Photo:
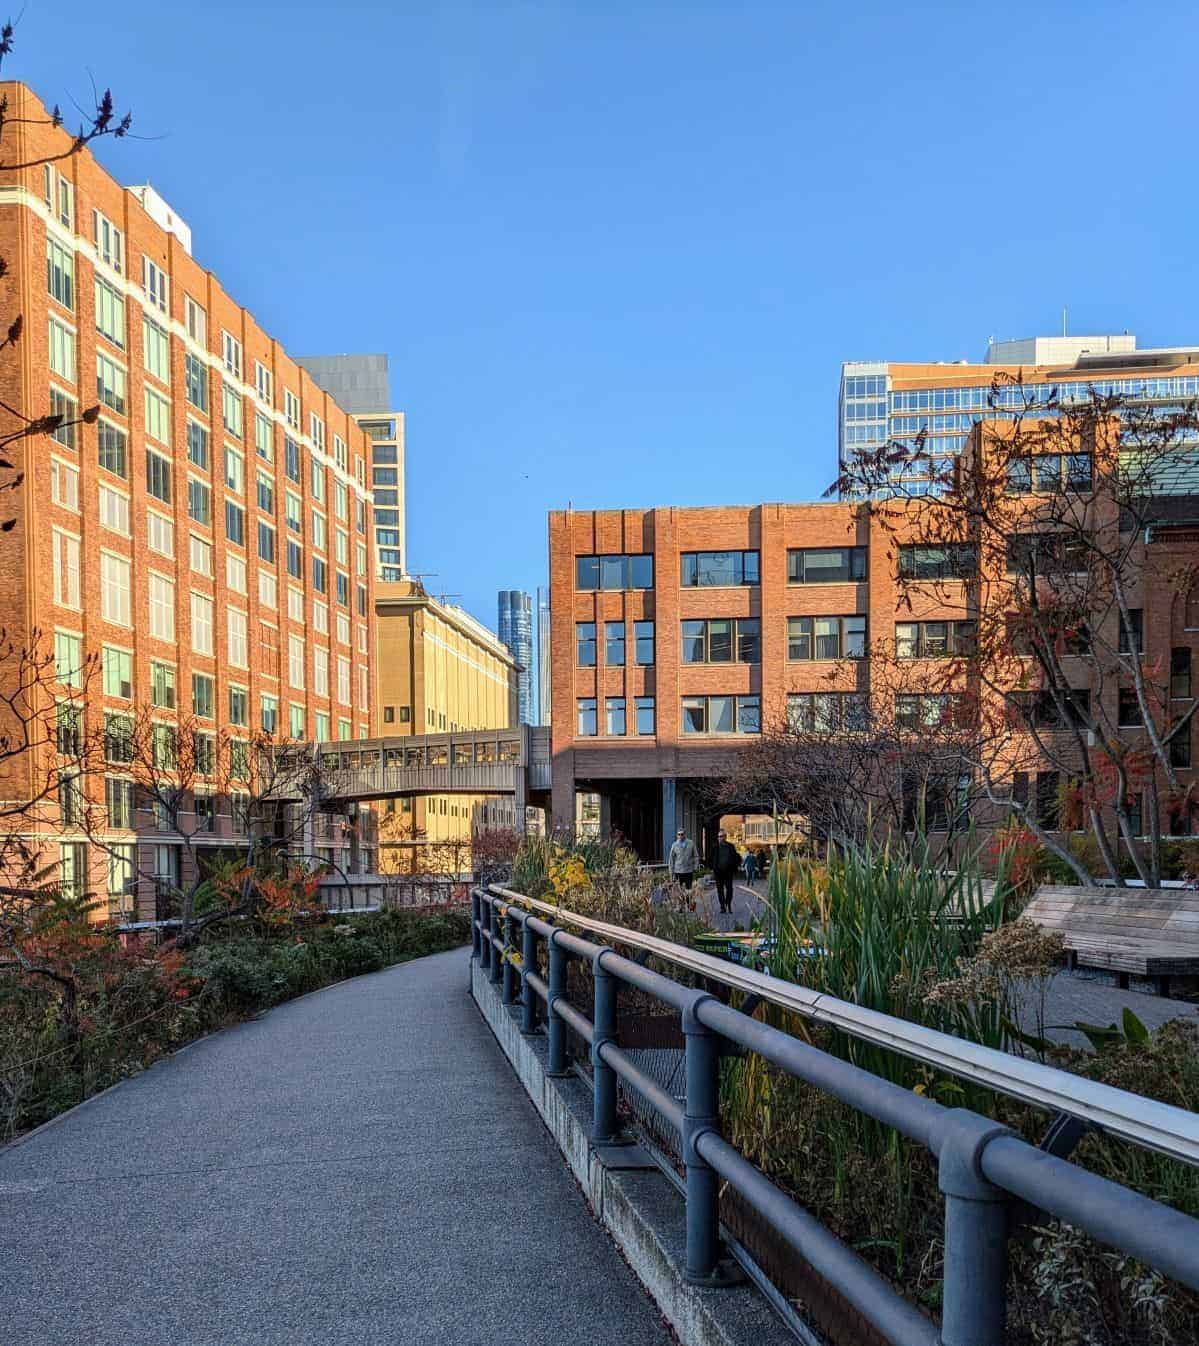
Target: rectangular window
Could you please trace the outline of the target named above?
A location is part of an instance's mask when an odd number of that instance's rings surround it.
[[[735,696],[725,695],[686,697],[682,699],[682,733],[687,734],[734,734],[743,735],[761,733],[760,698],[756,695]]]
[[[635,661],[638,666],[652,666],[655,661],[655,634],[653,621],[636,621],[634,625],[635,641]]]
[[[258,578],[259,601],[261,605],[273,609],[277,607],[277,578],[275,574],[264,570],[259,570]]]
[[[1086,572],[1088,564],[1088,550],[1084,539],[1067,533],[1040,533],[1036,534],[1013,534],[1008,538],[1006,572],[1026,578]]]
[[[76,400],[52,385],[49,390],[50,416],[57,418],[57,423],[51,431],[51,437],[57,444],[72,450],[77,449],[78,405]]]
[[[313,588],[321,594],[327,593],[327,567],[325,561],[318,557],[312,557]]]
[[[255,412],[255,448],[258,456],[268,462],[273,461],[273,427],[270,419],[259,412]]]
[[[793,549],[787,552],[788,584],[803,584],[865,581],[867,572],[866,559],[868,550],[864,547]]]
[[[311,480],[311,492],[313,500],[319,503],[324,503],[326,498],[325,483],[325,471],[322,465],[314,459],[312,463]]]
[[[114,777],[105,777],[105,788],[107,824],[112,829],[130,829],[133,825],[133,782],[127,779]]]
[[[1176,647],[1171,650],[1170,685],[1170,697],[1176,699],[1189,699],[1191,695],[1191,651],[1189,647]]]
[[[148,578],[149,608],[149,632],[152,637],[173,643],[175,636],[174,581],[151,571]]]
[[[207,484],[194,477],[188,476],[188,514],[190,519],[206,527],[212,527],[211,489]]]
[[[313,650],[314,660],[314,691],[318,696],[327,697],[329,693],[329,651],[317,645]]]
[[[681,651],[683,663],[760,663],[760,620],[756,618],[690,619],[681,623]]]
[[[145,371],[165,384],[170,384],[170,346],[168,334],[156,323],[144,315],[143,320],[143,346]]]
[[[653,735],[655,731],[655,705],[653,696],[644,696],[635,698],[635,734],[640,735]]]
[[[267,514],[273,514],[274,504],[274,490],[273,481],[267,473],[259,471],[256,476],[256,495],[258,508]]]
[[[132,626],[130,563],[129,559],[108,553],[101,553],[101,610],[104,620],[127,627]]]
[[[210,463],[210,448],[209,433],[207,428],[189,419],[187,423],[187,436],[188,458],[196,466],[205,471],[209,471]]]
[[[302,551],[300,544],[288,539],[286,550],[287,572],[292,577],[300,580],[303,576]]]
[[[681,586],[686,587],[724,587],[746,585],[755,585],[759,583],[759,553],[754,551],[705,552],[684,553],[681,558]]]
[[[228,662],[238,667],[248,667],[247,613],[230,607],[227,611],[228,619]]]
[[[597,735],[597,703],[595,698],[580,698],[577,702],[577,735],[582,737]]]
[[[75,333],[55,318],[49,317],[49,365],[51,372],[68,382],[74,384],[77,378],[76,345]]]
[[[1144,653],[1144,633],[1143,608],[1128,609],[1128,621],[1121,614],[1118,646],[1120,654]]]
[[[306,729],[304,706],[289,702],[289,738],[300,740],[304,738]]]
[[[169,459],[152,450],[146,449],[146,487],[149,495],[169,505],[172,500],[171,463]]]
[[[125,415],[127,409],[126,394],[126,371],[103,353],[97,351],[97,397],[101,403],[119,414]]]
[[[625,665],[625,623],[621,621],[605,623],[605,663],[609,666],[620,667]]]
[[[151,660],[150,668],[151,705],[172,710],[176,708],[176,671],[174,666],[159,661]]]
[[[305,679],[304,675],[305,661],[304,640],[300,637],[290,634],[288,638],[289,676],[289,682],[292,687],[303,689],[305,685]]]
[[[1175,768],[1188,769],[1191,765],[1191,723],[1188,722],[1171,735],[1168,741],[1168,751],[1170,764]]]
[[[898,728],[905,731],[917,731],[955,725],[961,717],[962,707],[960,697],[951,693],[921,693],[917,694],[897,694],[895,698],[895,721]]]
[[[147,435],[168,446],[171,442],[171,410],[170,403],[158,393],[148,386],[144,390],[145,428]]]
[[[243,400],[241,395],[230,383],[222,381],[222,422],[226,431],[240,440],[243,434]]]
[[[278,730],[278,698],[264,694],[261,698],[261,723],[263,732],[273,736]]]
[[[76,467],[60,459],[52,458],[50,463],[51,473],[51,498],[53,503],[69,510],[78,511],[80,506],[79,497],[79,472]]]
[[[133,721],[129,716],[107,712],[104,717],[104,756],[107,761],[119,764],[127,764],[133,760]]]
[[[973,577],[977,567],[977,550],[973,543],[949,543],[942,545],[901,545],[898,549],[899,556],[898,573],[900,579],[917,580],[943,580]]]
[[[349,600],[349,577],[345,574],[339,571],[335,573],[336,596],[336,600],[340,605],[348,606]]]
[[[191,614],[192,648],[198,653],[210,656],[214,654],[214,604],[212,599],[202,594],[191,593]]]
[[[334,508],[337,519],[349,523],[349,502],[348,489],[342,481],[334,480]]]
[[[244,510],[232,501],[226,501],[225,505],[226,527],[226,537],[237,546],[244,548],[245,540]]]
[[[1135,688],[1118,688],[1118,725],[1123,728],[1139,727],[1144,723],[1140,705]]]
[[[214,735],[203,732],[194,732],[192,736],[193,757],[195,774],[208,777],[214,776],[216,768],[216,745]],[[202,801],[211,803],[211,799],[200,795],[196,800],[196,815],[198,819],[203,817]],[[201,830],[211,830],[206,827]]]
[[[224,367],[240,381],[242,377],[243,359],[243,351],[241,343],[228,332],[222,329],[222,352]]]
[[[81,687],[83,664],[81,636],[59,630],[55,632],[55,677],[58,682],[68,686]]]
[[[285,420],[290,427],[298,429],[300,422],[300,400],[291,390],[284,389],[284,404]]]
[[[590,667],[595,666],[597,657],[596,634],[596,625],[593,621],[576,623],[576,662],[578,667]]]
[[[607,698],[605,702],[605,733],[610,736],[622,736],[626,734],[626,702],[624,697]]]
[[[576,558],[576,588],[580,591],[640,589],[653,589],[653,556],[648,554],[580,556]]]
[[[324,454],[326,439],[326,428],[324,422],[314,413],[310,413],[310,436],[317,450]]]
[[[351,701],[351,690],[350,663],[349,659],[342,656],[337,656],[337,695],[340,702],[348,705]]]
[[[147,513],[147,543],[150,550],[166,557],[174,557],[174,525],[172,519],[150,509]]]
[[[193,298],[185,295],[184,304],[186,330],[190,338],[200,346],[207,349],[207,317],[206,310],[199,305]]]
[[[302,533],[302,502],[300,497],[293,492],[287,491],[285,498],[285,515],[287,527],[297,533]]]
[[[787,699],[787,723],[790,730],[796,733],[819,733],[858,732],[866,729],[868,724],[868,709],[866,695],[859,693],[790,693]]]
[[[212,544],[198,535],[192,534],[189,539],[190,545],[190,566],[193,571],[208,578],[214,578],[213,551]]]
[[[273,527],[259,520],[257,529],[258,537],[258,554],[260,559],[270,564],[275,564],[275,531]]]
[[[260,398],[267,403],[273,405],[273,373],[258,361],[255,361],[255,387]]]
[[[185,375],[185,394],[188,402],[206,414],[209,409],[209,390],[208,369],[202,360],[190,352],[186,352],[184,357]]]
[[[52,533],[54,558],[54,599],[57,605],[78,609],[81,605],[80,570],[80,539],[56,529]]]
[[[215,682],[213,677],[207,674],[193,673],[192,678],[192,710],[195,715],[202,718],[213,718],[215,702]]]
[[[312,544],[317,550],[327,551],[327,530],[325,516],[314,510],[312,514]]]
[[[96,277],[94,288],[97,332],[119,349],[125,350],[125,302],[123,296],[103,279]]]
[[[132,654],[128,651],[105,645],[102,649],[102,679],[104,695],[126,700],[132,699],[133,691]]]
[[[975,651],[976,623],[971,620],[957,621],[934,621],[895,623],[896,658],[922,658],[970,657]]]
[[[123,272],[124,252],[124,233],[98,210],[93,210],[94,241],[98,257],[118,273]]]
[[[1057,830],[1059,821],[1059,774],[1055,771],[1038,771],[1036,775],[1035,809],[1037,820],[1047,830]]]
[[[245,558],[231,551],[226,552],[226,585],[232,591],[243,595],[248,593],[247,582],[247,567]]]
[[[244,457],[239,451],[226,445],[224,453],[225,463],[225,480],[227,488],[239,494],[244,494],[245,486]]]
[[[168,306],[168,279],[164,270],[149,258],[143,256],[143,284],[147,299],[150,305],[166,313]]]
[[[67,250],[56,239],[47,235],[47,282],[49,295],[65,308],[73,310],[74,306],[75,261],[73,252]]]
[[[56,751],[60,756],[78,757],[82,751],[83,735],[83,707],[67,702],[60,702],[56,708]]]
[[[299,443],[289,436],[285,436],[285,473],[289,480],[299,484],[302,479],[302,464],[301,447]]]
[[[313,606],[313,629],[319,634],[329,634],[329,609],[326,603],[314,599]]]
[[[248,694],[245,688],[237,686],[230,686],[228,691],[229,699],[229,722],[234,726],[245,727],[248,723]]]

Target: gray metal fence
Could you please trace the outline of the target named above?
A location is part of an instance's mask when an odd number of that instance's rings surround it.
[[[741,989],[790,1002],[794,988],[648,936],[564,913],[505,890],[472,890],[472,956],[501,989],[504,1004],[521,1002],[522,1032],[531,1033],[546,1020],[550,1074],[566,1071],[568,1033],[576,1033],[590,1048],[593,1098],[592,1141],[601,1145],[617,1135],[617,1082],[625,1083],[679,1137],[686,1175],[686,1279],[700,1285],[720,1284],[718,1187],[723,1181],[768,1223],[783,1241],[888,1340],[901,1346],[1003,1346],[1008,1216],[1017,1200],[1063,1220],[1199,1291],[1199,1222],[1035,1146],[990,1118],[916,1094],[733,1009],[708,992],[688,987],[535,914],[533,908],[577,926],[599,926],[609,937],[736,987],[747,974],[760,982]],[[722,1043],[742,1047],[924,1146],[936,1157],[944,1203],[944,1292],[940,1330],[862,1259],[734,1149],[720,1134],[718,1069]],[[828,1021],[912,1055],[927,1051],[931,1065],[968,1064],[988,1085],[1094,1123],[1101,1115],[1115,1134],[1193,1162],[1199,1153],[1199,1119],[1190,1114],[985,1048],[964,1056],[958,1039],[810,993]],[[685,1045],[683,1101],[621,1047],[617,1031],[617,983],[634,988],[680,1013]],[[567,999],[567,965],[572,958],[586,961],[593,976],[593,1004],[590,1019]],[[548,946],[548,979],[537,973],[540,940]],[[816,1018],[817,1004],[801,1000],[803,1011]],[[520,948],[519,968],[507,951]]]

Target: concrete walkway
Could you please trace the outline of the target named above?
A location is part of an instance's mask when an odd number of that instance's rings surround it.
[[[668,1346],[660,1316],[591,1214],[556,1148],[468,996],[465,948],[352,981],[281,1007],[259,1020],[201,1041],[0,1154],[0,1338],[8,1346],[350,1346],[406,1343]]]

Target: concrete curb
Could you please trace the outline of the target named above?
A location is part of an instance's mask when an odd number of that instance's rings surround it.
[[[682,1198],[661,1172],[605,1169],[592,1152],[589,1137],[591,1094],[577,1077],[551,1078],[546,1075],[547,1048],[544,1036],[523,1037],[515,1014],[502,1004],[498,989],[472,960],[471,989],[473,999],[546,1126],[552,1134],[591,1207],[684,1346],[794,1346],[796,1339],[751,1284],[716,1290],[703,1290],[684,1281],[685,1213]]]

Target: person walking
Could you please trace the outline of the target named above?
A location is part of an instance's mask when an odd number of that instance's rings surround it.
[[[752,848],[747,850],[744,860],[744,870],[747,881],[751,885],[756,881],[757,875],[757,854]]]
[[[712,867],[715,878],[720,911],[724,913],[731,913],[733,896],[733,879],[741,868],[742,858],[734,845],[728,841],[724,831],[720,830],[717,835],[717,845]]]
[[[668,868],[670,877],[686,889],[690,889],[699,863],[698,853],[694,842],[686,836],[684,829],[679,828],[668,856]]]

